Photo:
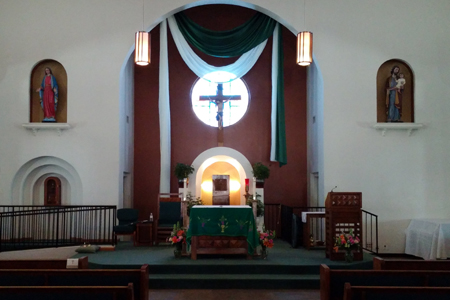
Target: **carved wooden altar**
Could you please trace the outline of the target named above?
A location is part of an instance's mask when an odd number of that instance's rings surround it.
[[[326,213],[326,257],[332,260],[344,260],[344,251],[335,252],[333,249],[336,237],[337,237],[342,233],[349,233],[350,229],[353,229],[355,236],[359,237],[361,245],[363,241],[362,236],[362,214],[361,210],[362,206],[362,193],[358,192],[329,192],[325,201]],[[354,251],[354,260],[363,260],[362,246],[360,249]]]

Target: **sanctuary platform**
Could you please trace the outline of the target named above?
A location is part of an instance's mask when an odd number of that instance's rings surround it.
[[[249,260],[243,255],[198,255],[197,260],[192,260],[187,256],[175,258],[173,253],[174,247],[170,245],[162,245],[150,247],[134,247],[131,242],[119,242],[114,251],[100,251],[89,254],[89,268],[138,268],[144,264],[150,265],[149,289],[320,289],[319,264],[327,264],[330,268],[349,269],[372,269],[373,254],[363,253],[363,260],[350,263],[343,261],[332,261],[326,258],[324,249],[315,249],[307,250],[303,247],[292,248],[290,244],[281,240],[275,240],[275,246],[269,250],[269,255],[266,260],[256,256]],[[80,257],[87,254],[83,253],[74,257]]]

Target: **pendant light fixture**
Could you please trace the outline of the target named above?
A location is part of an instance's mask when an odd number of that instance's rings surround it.
[[[140,31],[136,32],[135,39],[135,63],[138,65],[145,66],[149,64],[150,62],[150,33],[143,30],[144,31]],[[143,1],[142,11],[143,13],[143,24],[142,28],[144,29],[144,0]]]
[[[301,66],[308,66],[312,63],[313,47],[313,33],[309,31],[303,31],[298,33],[297,38],[297,64]],[[304,0],[304,26],[306,29],[306,0]]]

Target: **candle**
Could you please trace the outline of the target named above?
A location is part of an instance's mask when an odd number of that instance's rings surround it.
[[[256,177],[253,177],[253,200],[256,200]]]

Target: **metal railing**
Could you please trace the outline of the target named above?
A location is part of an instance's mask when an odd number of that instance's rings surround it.
[[[108,244],[113,244],[112,230],[116,222],[116,206],[3,206],[0,206],[0,252],[4,251],[30,249],[44,248],[77,245],[85,243]]]
[[[303,223],[301,219],[301,212],[321,212],[325,213],[325,207],[291,207],[280,204],[264,204],[265,208],[265,223],[266,229],[276,230],[278,239],[280,238],[294,245],[296,241],[301,244],[303,240]],[[373,253],[378,253],[378,216],[374,214],[362,209],[362,231],[363,241],[362,246],[363,250]],[[318,218],[313,218],[309,226],[315,234],[318,241],[325,242],[325,220]]]

